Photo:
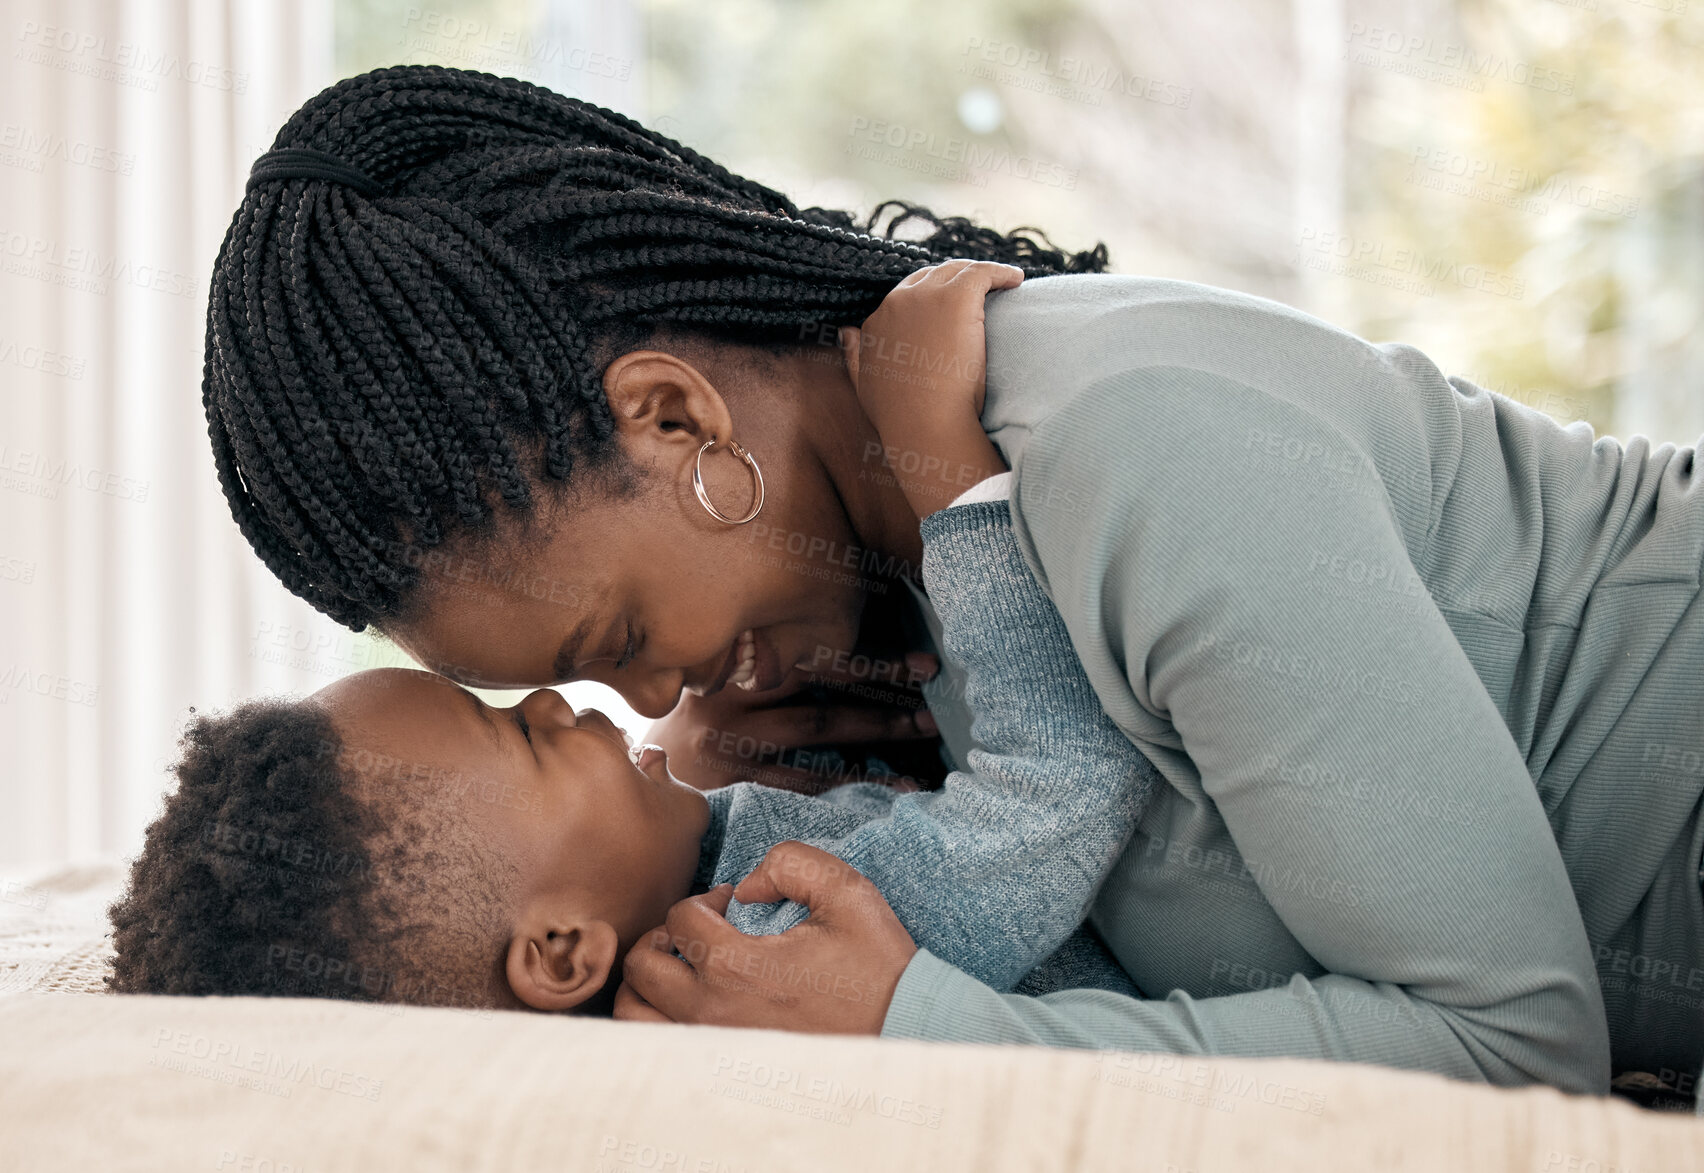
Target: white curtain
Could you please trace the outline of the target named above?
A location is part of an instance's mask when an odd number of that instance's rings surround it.
[[[334,80],[330,0],[0,0],[7,59],[0,80],[0,613],[0,742],[6,750],[0,788],[0,872],[133,851],[157,807],[187,707],[220,707],[255,692],[309,692],[359,663],[367,646],[286,594],[245,546],[216,487],[200,401],[205,305],[211,266],[241,196],[249,165],[299,104]]]

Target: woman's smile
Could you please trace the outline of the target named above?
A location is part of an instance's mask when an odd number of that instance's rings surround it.
[[[749,691],[765,691],[778,687],[786,676],[788,669],[782,666],[782,659],[765,628],[746,628],[733,640],[716,675],[708,684],[701,686],[688,685],[686,690],[701,696],[713,695],[729,684]]]

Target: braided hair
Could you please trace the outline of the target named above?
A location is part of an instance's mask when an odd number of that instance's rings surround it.
[[[565,485],[574,466],[602,468],[614,453],[614,426],[600,380],[609,359],[663,333],[757,347],[798,348],[810,327],[859,325],[907,273],[954,256],[1011,263],[1031,276],[1105,270],[1106,246],[1066,255],[1033,228],[1007,234],[891,199],[859,226],[847,211],[806,208],[619,114],[514,78],[435,66],[393,66],[341,81],[308,101],[283,127],[272,145],[326,151],[376,181],[379,195],[321,179],[281,178],[254,185],[235,214],[215,261],[208,311],[202,395],[218,476],[237,525],[256,553],[289,590],[353,631],[402,614],[418,577],[419,551],[488,532],[498,505],[526,517],[540,488]],[[921,240],[899,240],[895,231],[916,220],[932,232]]]

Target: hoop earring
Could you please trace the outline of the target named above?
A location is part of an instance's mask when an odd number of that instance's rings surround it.
[[[719,521],[731,525],[741,525],[751,521],[759,514],[764,502],[764,483],[760,469],[751,454],[736,441],[729,439],[728,444],[733,453],[748,465],[754,478],[756,499],[749,513],[743,518],[732,518],[721,513],[709,499],[702,477],[702,456],[719,442],[714,437],[700,447],[695,464],[693,476],[693,486],[698,499],[706,510]]]

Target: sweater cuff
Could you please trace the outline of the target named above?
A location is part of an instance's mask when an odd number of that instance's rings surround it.
[[[961,983],[982,988],[980,983],[931,953],[921,946],[906,967],[894,992],[880,1032],[880,1037],[922,1040],[940,1040],[948,1037],[933,1025],[936,1007],[943,999],[952,997],[950,991]]]
[[[996,500],[976,502],[941,509],[923,518],[920,523],[920,536],[927,547],[938,539],[949,535],[969,533],[996,528],[1010,530],[1012,523],[1010,500],[1004,497]]]
[[[1010,470],[990,476],[974,485],[954,499],[946,508],[951,508],[975,502],[1008,499],[1012,496],[1012,484],[1014,475]]]

